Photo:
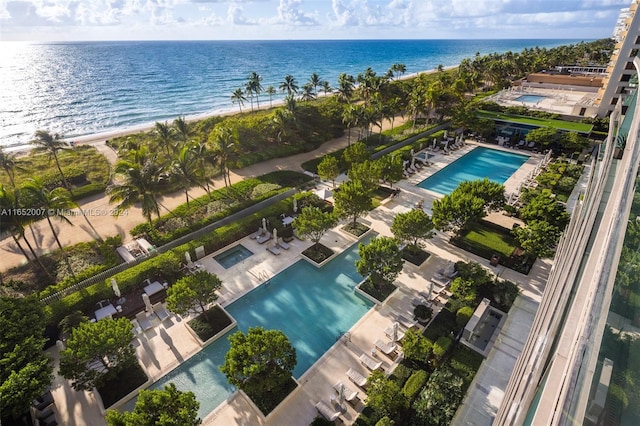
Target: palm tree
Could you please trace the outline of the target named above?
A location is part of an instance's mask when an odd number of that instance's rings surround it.
[[[124,160],[117,162],[114,168],[114,173],[118,179],[111,185],[107,188],[106,192],[110,196],[109,203],[119,203],[117,206],[118,210],[128,208],[139,202],[141,204],[142,212],[149,224],[152,224],[151,216],[155,213],[159,218],[160,214],[158,197],[160,193],[166,177],[162,166],[158,164],[156,156],[150,156],[141,164]]]
[[[313,89],[313,93],[317,96],[317,90],[318,86],[320,86],[322,82],[318,74],[317,73],[313,73],[310,77],[308,83],[309,84],[310,84]]]
[[[249,83],[247,87],[248,88],[250,87],[252,93],[255,93],[257,105],[258,110],[260,108],[259,103],[259,96],[263,89],[261,85],[262,78],[257,72],[253,71],[249,77]]]
[[[55,282],[54,278],[44,265],[25,235],[25,224],[32,219],[21,215],[3,215],[0,225],[0,233],[5,232],[9,232],[16,245],[26,259],[31,264],[34,259],[39,268],[47,275],[51,282]],[[4,186],[0,185],[0,210],[14,211],[22,207],[19,202],[19,192],[15,188],[11,190],[5,188]],[[19,240],[23,239],[27,245],[32,255],[33,259],[28,255]]]
[[[38,130],[35,134],[35,139],[30,142],[31,144],[35,145],[34,152],[46,152],[49,156],[49,160],[54,159],[63,183],[64,187],[71,191],[70,187],[62,171],[58,157],[58,152],[70,148],[67,142],[63,140],[61,136],[57,133],[53,135],[46,131],[42,130]]]
[[[313,85],[309,83],[308,83],[303,86],[303,89],[301,99],[303,101],[308,101],[312,100],[316,98],[316,94],[315,94]]]
[[[230,174],[229,163],[235,149],[237,141],[237,137],[230,128],[222,126],[217,126],[212,133],[214,151],[216,152],[221,168],[226,189],[230,183]]]
[[[404,64],[400,63],[395,63],[391,66],[390,70],[396,75],[396,79],[398,79],[400,75],[403,75],[406,71],[406,67]]]
[[[338,82],[337,95],[339,100],[349,104],[353,94],[355,83],[354,77],[345,73],[341,73],[338,78]]]
[[[170,148],[172,148],[172,145],[174,133],[173,129],[166,120],[164,123],[159,122],[155,122],[154,133],[157,141],[161,146],[165,148],[167,156],[170,157]]]
[[[8,177],[11,184],[11,186],[15,188],[15,170],[22,170],[22,167],[17,166],[16,162],[16,158],[14,154],[7,153],[3,151],[2,147],[0,147],[0,167],[4,170]]]
[[[246,98],[242,89],[243,88],[238,88],[232,93],[231,97],[232,103],[238,103],[240,110],[241,113],[242,111],[242,105],[243,107],[245,100],[246,102]]]
[[[206,190],[204,185],[205,179],[198,166],[197,159],[195,156],[196,152],[194,146],[184,146],[180,151],[172,163],[170,173],[171,177],[175,178],[184,191],[186,199],[187,211],[188,213],[190,210],[188,189],[193,185],[197,185]]]
[[[285,76],[283,81],[281,82],[279,87],[282,92],[287,92],[288,96],[292,96],[293,94],[297,94],[299,88],[295,79],[291,74]]]
[[[210,188],[213,184],[212,175],[213,177],[213,171],[217,169],[218,165],[218,158],[216,153],[209,146],[205,140],[201,140],[200,142],[195,143],[192,147],[195,157],[199,166],[203,172],[203,177],[205,185],[205,190],[211,198],[211,192]]]
[[[355,105],[347,104],[343,110],[342,115],[342,120],[343,124],[347,127],[348,133],[348,146],[350,146],[351,129],[355,124],[357,120],[357,109]]]
[[[178,117],[173,121],[173,125],[174,131],[177,136],[181,141],[183,145],[186,143],[191,133],[191,130],[189,124],[184,117]]]
[[[69,209],[75,206],[66,189],[60,188],[56,188],[53,190],[48,190],[40,180],[35,178],[30,180],[20,189],[32,199],[34,207],[41,208],[44,216],[52,232],[59,249],[64,259],[70,275],[75,279],[75,274],[72,268],[67,254],[61,244],[58,234],[55,229],[51,220],[52,216],[68,224],[72,224],[65,213]]]
[[[244,89],[245,94],[249,96],[251,110],[253,113],[253,90],[251,86],[251,82],[247,82],[245,85],[245,91]]]
[[[265,93],[268,94],[269,98],[270,108],[272,107],[272,96],[276,94],[277,93],[275,88],[271,85],[266,88]]]
[[[322,89],[326,97],[328,94],[332,89],[330,82],[325,80],[325,81],[322,82]]]

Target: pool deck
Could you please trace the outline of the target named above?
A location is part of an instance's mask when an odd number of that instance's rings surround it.
[[[309,425],[318,414],[314,405],[321,400],[331,406],[330,396],[336,394],[332,386],[340,380],[351,389],[359,391],[357,404],[346,404],[340,419],[345,424],[353,423],[364,404],[366,394],[347,378],[346,371],[351,367],[365,376],[369,373],[357,358],[363,353],[371,354],[374,340],[390,341],[383,332],[401,315],[407,317],[412,316],[412,300],[420,292],[428,291],[430,278],[451,261],[477,261],[501,277],[519,283],[522,293],[509,317],[527,316],[531,304],[540,299],[550,266],[547,262],[537,261],[528,277],[503,267],[490,267],[487,260],[464,251],[448,243],[449,235],[438,232],[424,247],[432,255],[420,268],[407,262],[396,283],[398,289],[381,305],[373,307],[349,331],[350,338],[336,342],[299,380],[300,386],[265,421],[241,394],[235,393],[202,421],[206,425]],[[300,253],[311,245],[309,241],[292,240],[290,250],[280,250],[281,254],[277,256],[266,250],[268,242],[262,245],[247,237],[238,241],[255,254],[226,270],[213,259],[214,253],[199,260],[207,270],[218,275],[224,284],[218,302],[224,307],[301,258]],[[186,328],[186,320],[173,315],[163,323],[156,319],[153,328],[134,339],[137,355],[148,376],[154,381],[200,350],[201,346]],[[438,154],[429,160],[435,164],[394,185],[403,190],[396,198],[372,211],[363,221],[379,234],[391,236],[389,227],[396,213],[407,211],[422,199],[425,209],[429,211],[432,201],[439,196],[414,185],[472,149],[476,144],[469,141],[466,146],[448,155]],[[73,392],[67,381],[56,375],[53,392],[57,407],[59,423],[67,425],[106,425],[92,392]],[[507,194],[516,191],[543,156],[522,151],[532,156],[505,184]],[[320,242],[337,251],[343,251],[357,240],[336,228],[327,233]],[[526,339],[526,326],[513,321],[507,321],[497,342],[510,338]],[[384,371],[389,371],[394,365],[394,360],[378,352],[377,359],[383,362]],[[499,377],[510,374],[510,369],[502,368],[502,376],[485,375],[475,380],[506,380]],[[437,299],[434,309],[434,316],[450,295],[444,292]],[[514,220],[501,215],[492,215],[492,219],[509,227]],[[492,351],[483,366],[488,365],[495,352],[500,356],[503,352]],[[57,367],[57,350],[54,346],[50,351]],[[489,144],[490,148],[514,151]]]

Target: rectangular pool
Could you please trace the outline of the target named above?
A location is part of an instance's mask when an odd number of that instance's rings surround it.
[[[193,392],[200,403],[199,416],[204,418],[233,393],[234,387],[229,384],[219,368],[223,363],[230,346],[228,335],[239,330],[246,332],[249,327],[259,326],[283,331],[296,350],[297,362],[293,374],[297,379],[306,371],[347,331],[374,305],[354,292],[354,288],[362,279],[355,269],[355,262],[358,257],[358,242],[321,268],[316,268],[304,260],[300,260],[225,308],[238,321],[238,327],[204,348],[197,354],[151,385],[148,389],[160,389],[172,381],[180,390]],[[135,398],[124,406],[122,410],[131,411],[135,405]],[[366,243],[373,237],[366,237],[362,242]]]
[[[221,266],[223,266],[226,270],[233,266],[254,254],[252,252],[241,244],[239,244],[213,257]]]
[[[528,103],[534,103],[534,104],[543,100],[547,98],[546,96],[538,95],[522,95],[514,99],[516,101]]]
[[[448,195],[462,182],[487,178],[494,182],[502,184],[530,158],[525,155],[482,147],[476,147],[471,151],[421,182],[416,186],[444,195]]]

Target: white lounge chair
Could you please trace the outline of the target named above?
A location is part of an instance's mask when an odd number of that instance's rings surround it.
[[[334,388],[339,394],[341,386],[343,389],[344,400],[348,402],[351,402],[357,398],[358,392],[359,391],[353,391],[347,387],[340,381],[334,385]]]
[[[350,367],[346,374],[349,379],[358,386],[361,387],[365,387],[367,383],[367,378],[355,370],[351,369]]]
[[[133,326],[133,330],[136,335],[139,335],[143,331],[138,322],[136,319],[132,319],[131,322]]]
[[[271,233],[267,232],[264,233],[255,240],[260,244],[262,244],[266,242],[271,239]]]
[[[136,319],[138,322],[143,331],[146,331],[152,328],[153,328],[153,326],[151,322],[148,318],[146,312],[140,312],[136,314]]]
[[[278,248],[281,248],[285,250],[289,250],[290,246],[287,242],[282,241],[278,241],[276,244]]]
[[[341,413],[338,411],[329,406],[323,401],[319,401],[315,406],[315,407],[320,414],[328,420],[332,422],[336,420],[340,415]]]
[[[393,339],[393,327],[387,327],[389,328],[385,329],[385,334],[389,339]],[[398,341],[402,340],[405,334],[403,330],[398,329],[397,334],[397,339]]]
[[[259,227],[257,231],[254,233],[250,235],[251,240],[252,239],[256,239],[264,234],[264,229],[261,227]]]
[[[390,355],[394,353],[397,349],[397,344],[388,342],[383,342],[383,341],[379,339],[374,342],[375,347],[386,355]]]
[[[416,325],[416,321],[407,319],[407,318],[402,315],[398,315],[396,318],[400,325],[401,325],[408,329],[413,327]]]
[[[451,280],[447,278],[440,278],[437,276],[433,276],[435,277],[432,277],[431,281],[438,286],[443,287],[444,287],[448,286],[451,282]]]
[[[271,245],[273,246],[268,246],[267,249],[270,252],[275,255],[280,255],[281,252],[280,251],[276,245]]]
[[[162,322],[170,318],[170,314],[162,303],[160,303],[153,306],[153,311]]]
[[[363,353],[359,358],[361,363],[366,366],[369,370],[374,371],[380,369],[382,365],[382,361],[377,361],[371,358],[367,355]]]

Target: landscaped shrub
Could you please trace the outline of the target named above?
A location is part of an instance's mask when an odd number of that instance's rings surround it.
[[[434,342],[433,347],[433,354],[436,359],[441,359],[445,355],[452,343],[452,341],[449,337],[441,336]]]
[[[403,387],[407,380],[412,375],[415,370],[407,364],[407,362],[403,360],[394,370],[390,377],[390,379],[396,382],[399,387]]]
[[[456,313],[456,322],[459,328],[463,328],[468,323],[469,319],[473,316],[474,310],[472,307],[467,306],[460,308]]]
[[[419,370],[414,372],[404,385],[403,389],[403,393],[408,400],[412,400],[417,393],[421,390],[425,383],[428,377],[427,372],[423,370]]]
[[[383,416],[375,425],[376,426],[393,426],[395,425],[395,421],[391,419],[387,416]]]

